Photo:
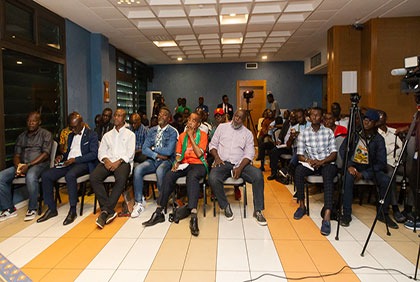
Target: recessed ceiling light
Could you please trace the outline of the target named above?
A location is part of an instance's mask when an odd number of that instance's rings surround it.
[[[268,56],[267,58],[267,55],[263,55],[262,58],[263,60],[267,60]]]
[[[248,14],[236,15],[238,14],[231,14],[227,15],[220,15],[220,23],[221,25],[238,24],[246,24],[248,19]]]
[[[178,57],[177,59],[178,61],[182,61],[184,59],[182,57]]]
[[[16,64],[21,65],[24,63],[21,61],[16,61]]]
[[[238,37],[240,38],[221,38],[221,44],[241,44],[243,40],[243,37]]]
[[[169,41],[153,41],[154,44],[158,47],[172,47],[177,46],[176,42],[172,40],[167,40]]]

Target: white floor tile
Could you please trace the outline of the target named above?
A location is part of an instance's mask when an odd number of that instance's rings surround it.
[[[108,243],[101,251],[91,262],[87,267],[87,269],[117,269],[122,260],[123,260],[132,247],[136,240],[134,239],[118,239],[112,238]]]
[[[272,240],[246,240],[246,245],[247,249],[250,268],[251,271],[258,271],[271,272],[273,271],[282,272],[283,270],[281,263],[279,258],[274,244]]]
[[[384,282],[394,282],[398,281],[398,282],[403,281],[405,280],[397,280],[393,277],[391,275],[385,274],[359,274],[357,275],[360,280],[364,282],[379,282],[377,281]]]
[[[57,240],[59,238],[34,238],[28,242],[20,248],[10,254],[8,257],[9,260],[18,267],[22,267],[43,251]]]
[[[240,282],[251,279],[250,278],[250,273],[247,271],[216,271],[216,282]]]
[[[114,238],[128,238],[137,239],[144,230],[145,227],[140,223],[142,223],[140,219],[141,218],[129,218],[127,221],[119,230],[113,237]]]
[[[33,221],[33,224],[30,225],[26,228],[14,235],[16,237],[29,237],[33,238],[45,232],[50,228],[56,224],[58,222],[63,221],[65,217],[62,218],[58,216],[53,218],[52,218],[47,221],[41,223],[37,223],[35,218]]]
[[[137,240],[133,246],[119,266],[119,270],[144,270],[148,271],[154,261],[155,257],[158,252],[163,240],[161,239],[140,239],[142,240]]]
[[[258,272],[252,271],[251,274],[251,278],[259,282],[267,282],[285,281],[287,280],[282,277],[286,277],[286,274],[283,272],[278,271]]]
[[[233,214],[237,215],[232,219],[234,220],[228,221],[225,216],[221,214],[219,217],[219,223],[218,238],[221,239],[243,239],[245,238],[243,226],[242,219],[238,214],[240,214],[237,212]]]
[[[217,265],[216,270],[228,270],[245,271],[249,271],[249,267],[247,253],[245,244],[245,240],[233,239],[218,239],[217,261]]]
[[[117,270],[109,281],[114,282],[128,281],[133,282],[140,282],[144,281],[147,275],[148,271],[132,270]]]
[[[168,220],[168,215],[165,215],[165,222],[156,224],[156,225],[148,227],[145,227],[143,232],[140,234],[140,238],[157,239],[163,239],[166,235],[171,223]],[[138,227],[141,228],[143,227]]]
[[[267,239],[271,240],[272,239],[271,235],[267,226],[262,226],[258,224],[254,217],[248,217],[245,219],[243,219],[243,224],[245,236],[246,239]]]
[[[75,281],[78,282],[98,282],[109,281],[111,278],[114,272],[114,270],[105,269],[97,270],[85,269],[77,278]]]
[[[32,238],[26,237],[11,237],[0,243],[0,253],[7,257],[13,252],[21,247],[31,240],[32,240]]]

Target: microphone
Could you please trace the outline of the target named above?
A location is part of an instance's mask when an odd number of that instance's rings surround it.
[[[399,68],[397,69],[392,69],[391,71],[391,75],[394,76],[402,76],[407,74],[407,70],[404,68]]]

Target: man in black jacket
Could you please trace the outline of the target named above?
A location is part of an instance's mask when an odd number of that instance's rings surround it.
[[[222,99],[223,101],[223,103],[218,104],[217,108],[221,108],[225,111],[223,112],[228,115],[228,119],[231,120],[232,120],[234,112],[233,107],[230,103],[229,105],[229,99],[227,95],[223,95]]]
[[[95,132],[85,126],[82,116],[78,112],[74,112],[69,115],[69,126],[72,131],[69,135],[68,140],[68,148],[65,154],[57,156],[55,160],[56,166],[45,171],[42,176],[42,184],[44,201],[48,206],[48,210],[36,221],[40,223],[58,215],[55,199],[54,201],[53,190],[55,181],[64,176],[66,181],[69,196],[70,208],[69,212],[63,224],[67,225],[73,222],[77,216],[76,210],[77,200],[77,178],[90,172],[94,169],[97,163],[98,147],[98,138]]]

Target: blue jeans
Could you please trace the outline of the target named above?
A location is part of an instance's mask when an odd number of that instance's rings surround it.
[[[157,187],[161,196],[162,192],[162,185],[165,174],[171,169],[171,163],[169,160],[161,161],[156,161],[151,159],[147,159],[147,160],[141,163],[135,167],[133,174],[133,181],[135,201],[138,202],[142,202],[143,190],[144,185],[143,180],[144,175],[150,174],[155,172],[157,176]]]
[[[49,164],[48,161],[40,164],[30,167],[25,177],[26,186],[29,194],[29,199],[28,210],[36,210],[38,206],[39,184],[39,179],[42,173],[48,168]],[[12,166],[0,172],[0,210],[11,209],[15,206],[13,204],[12,189],[12,182],[15,177],[16,169],[14,166]]]
[[[231,176],[231,170],[233,169],[234,165],[226,161],[225,164],[217,167],[213,167],[210,172],[209,179],[209,184],[217,199],[219,203],[220,209],[225,209],[228,204],[227,198],[224,191],[224,187],[223,183],[227,178]],[[261,170],[249,164],[242,170],[240,177],[245,181],[252,184],[253,195],[254,211],[262,211],[264,208],[264,181],[263,176]]]

